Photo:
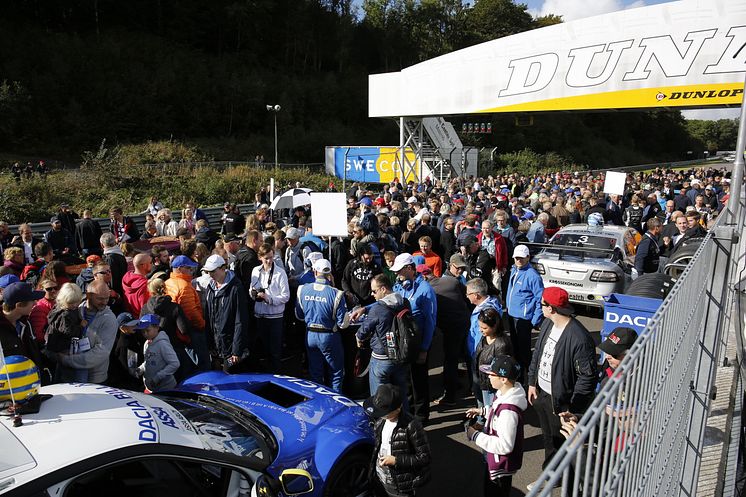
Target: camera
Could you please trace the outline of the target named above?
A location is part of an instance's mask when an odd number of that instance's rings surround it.
[[[473,416],[475,417],[465,417],[463,421],[462,422],[464,430],[465,430],[469,427],[476,427],[474,426],[478,423],[478,419],[477,416]]]
[[[253,299],[257,300],[258,294],[266,292],[267,291],[263,288],[253,288],[250,290],[251,296]],[[261,300],[263,299],[258,299]]]

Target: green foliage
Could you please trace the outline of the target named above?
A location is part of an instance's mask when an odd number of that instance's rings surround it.
[[[577,168],[570,160],[554,152],[550,152],[542,154],[526,148],[516,152],[503,153],[496,156],[495,165],[490,174],[507,174],[516,173],[524,175],[531,175],[539,173],[553,172]]]
[[[170,166],[151,166],[119,164],[110,159],[98,163],[98,167],[89,167],[74,171],[64,171],[52,172],[45,181],[37,177],[16,184],[10,175],[0,175],[0,188],[4,193],[0,198],[0,218],[14,224],[25,222],[46,222],[62,202],[68,202],[79,212],[85,208],[90,208],[96,216],[106,216],[111,207],[120,206],[128,213],[142,212],[147,204],[149,197],[155,195],[168,207],[180,209],[187,200],[193,200],[200,206],[211,206],[220,205],[227,200],[242,203],[253,203],[255,193],[263,186],[268,185],[271,177],[275,178],[278,190],[284,190],[299,181],[306,187],[321,191],[326,190],[330,177],[307,168],[274,170],[245,165],[222,168],[204,166],[192,167],[186,164]]]
[[[359,19],[353,0],[213,0],[208,2],[147,0],[103,1],[56,0],[39,7],[39,2],[4,2],[0,27],[0,150],[35,157],[78,157],[81,150],[95,150],[83,158],[86,167],[105,170],[111,164],[134,164],[202,160],[252,160],[256,154],[271,162],[274,148],[273,116],[265,110],[266,103],[283,106],[277,117],[280,163],[322,163],[325,145],[390,145],[397,142],[397,129],[390,121],[367,118],[367,74],[399,70],[429,58],[500,37],[561,22],[561,18],[549,15],[533,20],[524,4],[509,0],[362,0]],[[685,124],[678,111],[612,113],[539,115],[532,127],[515,127],[512,116],[493,115],[493,135],[461,137],[466,144],[509,152],[530,148],[540,154],[552,152],[598,167],[685,158],[687,150],[736,148],[732,124],[714,129],[703,125]],[[206,152],[175,147],[172,143],[198,143]],[[148,142],[131,150],[126,144]]]
[[[702,142],[706,146],[708,151],[712,154],[720,150],[735,150],[739,123],[738,119],[721,119],[716,121],[692,120],[686,121],[686,128],[690,135]]]

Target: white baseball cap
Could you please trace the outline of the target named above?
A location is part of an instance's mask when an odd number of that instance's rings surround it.
[[[323,258],[323,254],[320,252],[311,252],[306,257],[304,262],[306,267],[312,268],[314,263],[319,260]]]
[[[530,256],[529,248],[525,245],[519,245],[515,247],[513,255],[514,258],[517,257],[525,258]]]
[[[412,196],[406,200],[406,203],[411,204],[416,203],[418,201],[416,197]]]
[[[291,239],[298,239],[300,236],[300,232],[297,228],[291,227],[287,230],[286,234],[286,238]]]
[[[392,272],[397,272],[407,265],[414,265],[414,260],[412,255],[408,253],[403,253],[398,255],[397,255],[391,269]]]
[[[202,271],[206,272],[210,272],[215,270],[227,264],[224,258],[219,255],[215,254],[208,257],[202,269]]]
[[[331,263],[327,260],[322,258],[317,260],[313,263],[313,270],[318,273],[327,274],[331,273],[332,268],[331,267]]]

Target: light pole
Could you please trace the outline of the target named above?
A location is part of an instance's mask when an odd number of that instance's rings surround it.
[[[278,167],[278,151],[277,128],[277,114],[281,109],[281,105],[266,105],[266,109],[274,114],[274,137],[275,159],[275,169],[279,168]]]

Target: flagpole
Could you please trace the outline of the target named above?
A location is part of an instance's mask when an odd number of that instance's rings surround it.
[[[0,369],[5,369],[5,373],[11,398],[11,402],[15,410],[16,403],[14,397],[11,384],[9,373],[5,359],[4,352],[0,343]]]

